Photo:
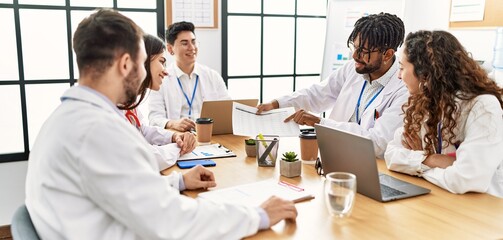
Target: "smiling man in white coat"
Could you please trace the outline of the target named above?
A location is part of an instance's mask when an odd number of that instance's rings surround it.
[[[214,70],[202,64],[196,62],[199,46],[195,35],[195,28],[192,23],[183,21],[171,24],[166,31],[166,39],[168,52],[174,56],[175,61],[169,66],[167,70],[169,74],[164,81],[159,91],[152,91],[149,97],[149,120],[152,125],[167,129],[172,129],[178,131],[187,131],[195,128],[195,121],[200,115],[203,101],[216,100],[224,100],[231,99],[224,82],[223,78]]]
[[[284,96],[274,100],[269,103],[259,105],[257,113],[283,107],[294,107],[300,110],[287,118],[285,122],[292,120],[299,124],[313,126],[317,124],[325,125],[344,130],[367,137],[373,140],[376,156],[382,159],[388,142],[392,140],[394,131],[402,125],[403,120],[401,107],[408,99],[408,92],[402,81],[398,79],[399,67],[398,60],[395,53],[403,42],[405,29],[402,20],[395,15],[383,13],[362,17],[355,24],[354,28],[347,41],[348,46],[352,51],[353,61],[350,61],[334,72],[326,79],[308,88],[297,91],[290,95]],[[324,119],[308,112],[309,111],[319,113],[331,110],[330,118]]]
[[[180,194],[180,190],[214,187],[216,183],[212,172],[200,166],[195,167],[184,174],[174,173],[168,176],[160,176],[158,165],[149,144],[138,130],[132,126],[116,106],[137,96],[137,90],[146,73],[143,63],[146,59],[142,30],[128,18],[112,10],[100,10],[81,21],[74,35],[73,43],[80,75],[79,84],[66,91],[61,98],[62,102],[43,125],[29,157],[26,185],[26,205],[39,236],[44,239],[237,239],[254,234],[260,229],[266,229],[284,219],[296,219],[297,212],[293,202],[272,197],[258,207],[223,204],[189,198]]]

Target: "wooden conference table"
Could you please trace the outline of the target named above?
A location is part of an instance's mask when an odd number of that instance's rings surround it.
[[[431,193],[423,196],[383,203],[376,201],[357,193],[353,211],[350,217],[345,219],[337,219],[330,216],[325,205],[323,194],[323,177],[317,175],[313,165],[303,163],[302,176],[293,178],[280,177],[278,161],[275,168],[267,167],[258,167],[255,158],[246,157],[244,149],[244,137],[231,135],[217,135],[212,137],[212,142],[218,142],[236,153],[237,157],[213,159],[218,165],[210,169],[214,172],[217,183],[217,189],[273,178],[283,180],[300,186],[316,195],[315,199],[296,204],[298,215],[296,223],[282,221],[266,231],[261,231],[248,239],[403,239],[407,238],[418,239],[503,239],[503,200],[488,194],[472,193],[460,195],[452,194],[420,178],[388,171],[383,160],[377,160],[380,171],[409,182],[431,189]],[[287,151],[295,151],[300,153],[299,140],[295,138],[280,138],[279,153]],[[164,171],[163,174],[168,174],[172,171],[184,171],[175,166]],[[195,198],[200,191],[183,191],[187,195]]]

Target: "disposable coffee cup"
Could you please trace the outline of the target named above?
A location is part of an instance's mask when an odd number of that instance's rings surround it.
[[[315,161],[318,157],[318,146],[316,133],[310,132],[304,132],[306,133],[301,133],[299,136],[300,140],[301,160],[305,161],[307,163],[313,163],[313,165]]]
[[[196,121],[196,125],[197,141],[201,144],[208,144],[211,142],[213,123],[213,119],[211,118],[197,118]]]

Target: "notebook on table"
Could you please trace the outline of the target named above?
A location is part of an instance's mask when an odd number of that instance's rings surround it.
[[[212,133],[213,135],[224,134],[233,134],[232,123],[232,103],[235,102],[254,107],[257,106],[258,99],[241,99],[237,100],[225,100],[207,101],[203,101],[200,118],[213,118],[213,128]]]
[[[392,177],[378,172],[373,143],[371,139],[325,126],[319,125],[315,125],[324,175],[331,172],[349,172],[355,174],[357,179],[357,192],[378,201],[384,202],[426,194],[431,190]]]

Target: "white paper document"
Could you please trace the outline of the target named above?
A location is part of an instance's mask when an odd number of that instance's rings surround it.
[[[228,157],[236,157],[236,155],[232,151],[217,143],[213,143],[215,144],[204,145],[200,145],[198,146],[191,152],[183,155],[178,158],[178,161],[190,160],[203,159],[219,158]]]
[[[294,107],[276,109],[259,114],[261,115],[256,115],[257,108],[234,102],[233,105],[232,117],[233,131],[233,135],[251,136],[255,136],[260,133],[264,135],[278,135],[281,137],[299,136],[299,125],[293,121],[290,121],[284,124],[284,119],[295,113]]]
[[[261,204],[273,195],[284,199],[294,201],[295,203],[315,198],[310,192],[309,192],[300,187],[286,182],[273,179],[266,180],[237,186],[233,187],[216,190],[201,193],[197,196],[202,199],[206,199],[218,202],[230,203],[254,206],[258,206]]]

